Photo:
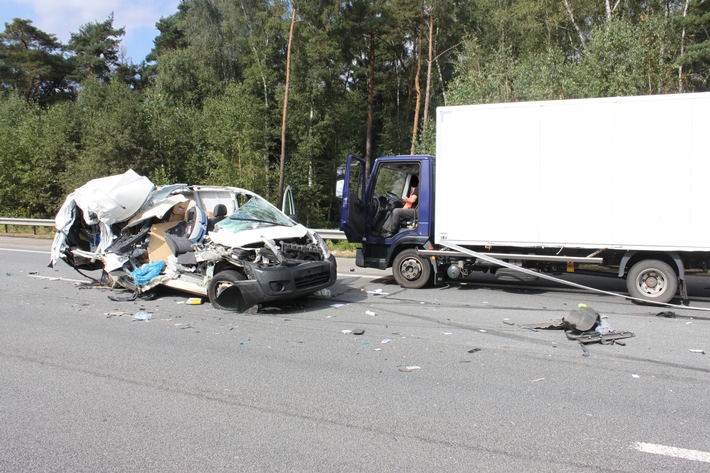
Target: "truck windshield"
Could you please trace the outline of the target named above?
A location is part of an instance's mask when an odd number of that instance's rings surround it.
[[[269,203],[261,198],[254,196],[228,217],[216,224],[215,230],[223,230],[235,233],[241,231],[255,228],[259,226],[271,225],[286,226],[295,226],[294,222]]]

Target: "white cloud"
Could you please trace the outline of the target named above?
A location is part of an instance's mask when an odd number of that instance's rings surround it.
[[[29,18],[35,26],[48,33],[56,35],[59,40],[65,43],[69,40],[70,34],[78,32],[81,26],[88,23],[105,21],[114,12],[114,27],[118,28],[125,27],[126,33],[123,42],[130,56],[138,60],[142,59],[152,47],[152,39],[158,34],[154,24],[162,17],[166,17],[176,13],[180,0],[18,0],[2,0],[3,10],[7,4],[13,4],[25,11],[29,10],[33,12]],[[6,21],[11,21],[11,17],[18,16],[25,18],[27,16],[11,14]]]

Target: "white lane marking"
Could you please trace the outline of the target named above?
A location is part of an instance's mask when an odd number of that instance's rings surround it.
[[[77,283],[81,283],[88,284],[90,283],[85,280],[79,280],[61,277],[51,276],[32,275],[28,275],[28,277],[31,277],[39,279],[43,279],[52,281],[56,281],[56,280],[72,282]]]
[[[634,448],[642,452],[673,457],[695,461],[710,463],[710,452],[700,451],[647,443],[637,442],[634,446]]]
[[[338,277],[349,278],[362,278],[377,279],[385,277],[388,277],[388,275],[379,276],[361,275],[360,275],[356,273],[348,273],[346,274],[342,273],[338,273],[337,275]]]
[[[31,253],[44,254],[49,254],[52,253],[48,251],[30,250],[20,249],[16,249],[0,248],[0,251],[21,252]]]

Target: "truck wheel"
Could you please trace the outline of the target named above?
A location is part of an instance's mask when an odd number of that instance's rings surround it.
[[[396,281],[401,287],[418,289],[424,287],[428,284],[431,277],[432,271],[430,262],[425,258],[417,254],[416,250],[412,249],[407,249],[398,254],[395,258],[393,264],[393,274]]]
[[[628,292],[634,297],[654,302],[667,303],[675,297],[678,289],[678,278],[676,273],[671,266],[662,261],[656,260],[641,260],[632,266],[627,275],[626,281]]]
[[[232,311],[239,311],[241,306],[243,306],[243,299],[240,291],[235,283],[247,279],[240,272],[233,270],[225,270],[216,274],[210,281],[208,287],[208,295],[212,306],[217,309]]]

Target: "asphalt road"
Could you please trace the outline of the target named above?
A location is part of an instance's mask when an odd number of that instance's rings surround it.
[[[624,299],[545,284],[524,287],[494,284],[484,278],[468,285],[405,291],[391,281],[388,272],[356,270],[351,260],[339,259],[340,278],[329,294],[237,314],[218,311],[207,305],[185,305],[186,296],[168,292],[151,301],[111,302],[109,290],[81,286],[82,277],[64,264],[48,269],[48,242],[0,237],[0,472],[360,471],[629,471],[704,472],[710,470],[709,356],[692,350],[710,350],[710,313],[674,307],[675,319],[656,316],[663,309],[633,304]],[[604,314],[613,328],[636,333],[622,345],[589,345],[588,356],[560,330],[527,330],[522,324],[545,323],[567,314],[581,302]],[[697,280],[692,306],[710,309],[705,280]],[[606,288],[624,291],[619,281],[593,281]],[[153,314],[150,321],[137,321],[133,315],[141,310]]]

